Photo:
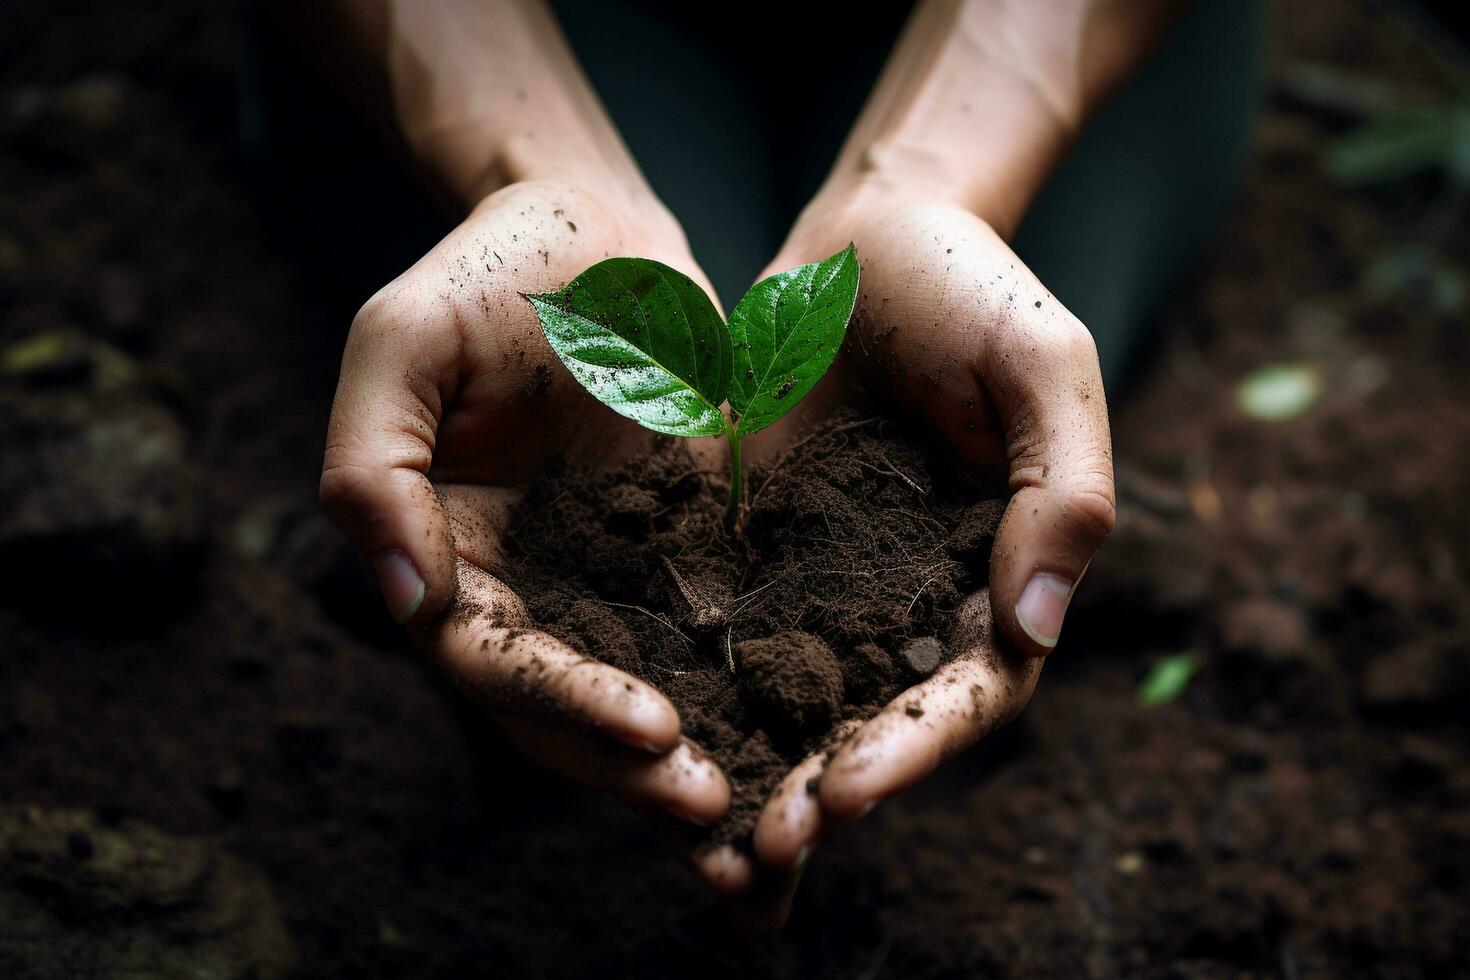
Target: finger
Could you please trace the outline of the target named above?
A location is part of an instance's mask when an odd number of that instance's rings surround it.
[[[684,818],[671,816],[668,812],[644,805],[632,805],[632,809],[645,819],[671,850],[687,859],[695,870],[712,889],[721,894],[732,896],[741,893],[749,888],[755,877],[754,865],[750,858],[729,844],[712,844],[704,830]]]
[[[753,833],[754,852],[761,867],[770,871],[790,872],[804,865],[826,829],[817,792],[818,785],[831,754],[825,751],[812,754],[787,774],[762,810]],[[834,743],[843,740],[861,727],[859,722],[849,722],[834,731]]]
[[[656,755],[618,745],[598,736],[533,719],[500,716],[497,721],[515,746],[543,767],[587,787],[612,793],[634,807],[653,807],[697,826],[707,826],[722,817],[729,806],[730,793],[727,781],[714,762],[691,742],[685,739],[669,751]]]
[[[642,680],[582,655],[549,634],[530,628],[530,618],[518,597],[499,580],[462,559],[456,559],[457,594],[453,605],[440,620],[414,631],[419,642],[439,664],[453,684],[472,700],[499,714],[515,717],[553,718],[574,725],[598,729],[620,741],[648,752],[664,752],[678,744],[680,728],[677,712],[663,695]]]
[[[751,859],[728,843],[711,847],[700,847],[691,855],[696,869],[708,884],[717,892],[728,895],[742,894],[750,888],[756,877],[755,867]]]
[[[844,744],[828,764],[820,780],[818,795],[826,820],[843,821],[862,817],[879,801],[921,780],[938,766],[1016,716],[1029,699],[1040,672],[1041,660],[1024,656],[1003,656],[991,642],[984,624],[990,616],[984,591],[968,598],[958,614],[968,628],[956,631],[964,651],[921,683],[902,693]]]
[[[460,346],[451,321],[438,299],[416,295],[410,287],[395,282],[369,301],[355,319],[347,341],[329,425],[319,490],[322,508],[373,565],[391,615],[399,622],[428,622],[448,604],[454,591],[453,546],[450,529],[427,477],[447,388],[454,381]]]
[[[1039,307],[1021,302],[1021,313],[1005,320],[997,341],[976,369],[999,415],[1005,436],[1011,497],[998,530],[991,558],[989,583],[1001,632],[1019,651],[1042,656],[1056,645],[1069,601],[1090,560],[1113,528],[1115,511],[1111,440],[1096,346],[1087,330],[1048,294]]]
[[[436,491],[449,524],[458,556],[483,570],[503,565],[502,537],[509,524],[512,511],[523,495],[520,491],[511,488],[470,484],[436,483]]]
[[[781,929],[789,917],[794,897],[801,880],[803,867],[787,872],[765,872],[758,875],[748,890],[734,897],[730,904],[730,915],[732,923],[737,930],[748,935],[760,935],[773,933]]]

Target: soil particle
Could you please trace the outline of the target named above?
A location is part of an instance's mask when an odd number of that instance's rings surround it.
[[[985,580],[945,551],[964,521],[973,526],[1000,512],[1000,504],[974,513],[925,444],[893,422],[847,414],[826,422],[775,462],[752,469],[743,536],[725,532],[719,491],[700,475],[685,446],[670,439],[611,473],[561,470],[531,490],[507,540],[502,578],[524,598],[540,627],[586,654],[640,677],[666,693],[679,711],[686,735],[705,747],[731,779],[736,803],[712,833],[713,840],[743,839],[779,778],[811,752],[824,750],[836,725],[872,716],[901,691],[897,651],[915,635],[927,637],[924,674],[938,666],[959,601]],[[984,536],[972,527],[965,542]]]
[[[845,688],[849,697],[858,703],[880,703],[890,698],[884,696],[895,689],[899,671],[892,657],[878,643],[866,642],[855,645],[842,663]]]
[[[779,730],[789,725],[799,732],[810,733],[830,724],[842,701],[843,691],[842,672],[831,649],[821,639],[802,632],[790,631],[766,638],[744,641],[733,649],[739,672],[743,673],[746,692],[760,718],[773,729]]]
[[[525,386],[527,394],[532,400],[541,400],[545,398],[552,384],[553,376],[550,366],[545,363],[538,363],[529,372]]]

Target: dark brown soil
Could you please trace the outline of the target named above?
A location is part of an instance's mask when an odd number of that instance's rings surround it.
[[[786,933],[758,942],[734,938],[718,902],[617,802],[567,786],[529,765],[406,647],[359,560],[315,510],[323,430],[346,328],[361,299],[416,258],[425,241],[393,237],[399,255],[359,254],[412,184],[363,187],[363,166],[328,170],[309,155],[292,163],[301,183],[278,181],[239,148],[243,5],[26,1],[0,6],[0,538],[16,547],[0,561],[0,793],[8,817],[0,857],[0,977],[126,976],[144,956],[157,973],[177,962],[220,976],[268,975],[286,951],[262,948],[272,899],[306,977],[1116,978],[1438,978],[1470,975],[1470,550],[1466,309],[1414,282],[1387,289],[1369,270],[1399,243],[1424,243],[1461,275],[1470,260],[1470,227],[1432,179],[1348,192],[1322,174],[1321,151],[1358,116],[1303,99],[1300,68],[1323,66],[1439,99],[1465,91],[1465,60],[1386,4],[1336,0],[1276,4],[1271,39],[1273,93],[1242,202],[1132,390],[1113,399],[1120,507],[1118,528],[1079,590],[1064,636],[1022,718],[826,844],[810,862]],[[1297,419],[1273,424],[1244,418],[1232,396],[1246,372],[1282,360],[1315,365],[1329,382],[1323,400]],[[17,368],[13,347],[55,332],[83,332],[146,370],[126,377],[58,341],[49,367]],[[1203,666],[1175,702],[1140,706],[1136,685],[1157,657],[1192,648]],[[242,900],[205,904],[210,889]]]
[[[707,750],[732,780],[732,810],[711,832],[715,842],[745,838],[780,778],[809,753],[831,749],[834,726],[873,715],[904,688],[931,673],[944,660],[952,610],[964,596],[985,583],[990,547],[1003,505],[998,500],[970,504],[958,487],[947,487],[930,451],[893,421],[839,414],[771,463],[751,469],[749,507],[738,532],[723,527],[723,490],[702,473],[677,439],[610,472],[554,473],[529,490],[506,545],[507,564],[496,572],[525,599],[539,626],[584,653],[636,675],[666,692],[679,711],[685,734]]]

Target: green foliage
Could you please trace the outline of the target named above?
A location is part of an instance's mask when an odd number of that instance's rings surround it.
[[[660,433],[682,436],[718,435],[726,428],[721,409],[730,385],[731,357],[729,330],[705,292],[688,277],[660,263],[640,258],[611,258],[589,268],[559,292],[526,297],[534,307],[549,344],[576,379],[598,399],[626,417]]]
[[[1264,366],[1253,371],[1240,381],[1236,388],[1236,401],[1239,408],[1250,417],[1266,421],[1285,421],[1299,417],[1316,404],[1323,392],[1322,378],[1318,370],[1311,365],[1296,363],[1281,363]]]
[[[734,368],[729,398],[741,435],[750,435],[770,425],[802,399],[826,372],[838,352],[856,301],[859,269],[853,246],[819,263],[805,265],[770,277],[754,285],[734,308],[729,322]]]
[[[1399,107],[1376,114],[1360,127],[1333,143],[1326,152],[1324,165],[1329,175],[1340,184],[1351,187],[1385,184],[1422,173],[1438,171],[1459,185],[1470,183],[1470,103],[1457,102]]]
[[[1153,665],[1138,687],[1137,698],[1139,705],[1154,706],[1172,701],[1179,697],[1200,665],[1200,657],[1196,651],[1192,650],[1160,658]]]
[[[827,371],[839,350],[858,295],[859,265],[851,245],[825,260],[774,275],[756,284],[736,306],[728,327],[703,290],[688,277],[653,259],[611,258],[590,267],[559,292],[528,296],[550,345],[575,378],[604,404],[653,431],[687,437],[726,434],[732,457],[730,506],[727,516],[733,522],[744,488],[739,440],[771,425],[797,404]],[[733,418],[727,419],[720,408],[728,397]]]

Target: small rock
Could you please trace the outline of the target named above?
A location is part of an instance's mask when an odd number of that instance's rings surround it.
[[[185,604],[144,601],[191,585],[202,549],[202,489],[197,469],[189,458],[187,433],[173,413],[144,390],[132,361],[104,345],[60,331],[31,337],[0,351],[0,472],[0,497],[7,505],[0,513],[0,563],[27,571],[7,597],[65,600],[75,594],[78,568],[107,587],[90,589],[87,600],[137,615],[160,615]]]
[[[920,676],[927,676],[936,670],[943,656],[944,648],[941,642],[932,636],[914,638],[904,643],[900,651],[901,658],[911,671]]]
[[[78,810],[9,805],[0,807],[0,958],[13,976],[208,977],[223,980],[269,979],[290,976],[297,958],[265,874],[204,840],[173,836],[134,821],[108,828],[93,813]]]

